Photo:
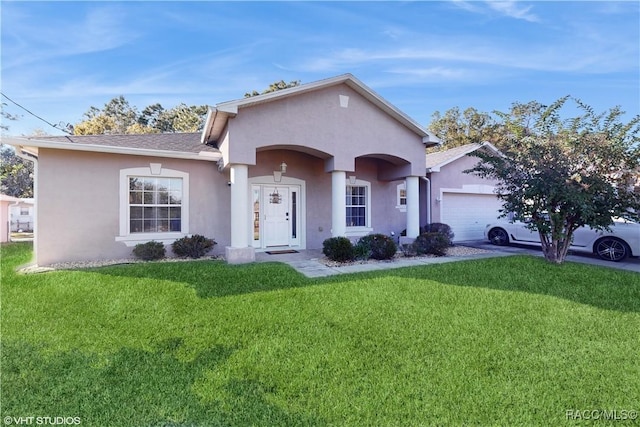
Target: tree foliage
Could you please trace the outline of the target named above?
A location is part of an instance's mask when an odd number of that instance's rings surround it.
[[[2,102],[0,105],[0,118],[2,119],[0,123],[0,130],[6,131],[9,130],[9,125],[5,123],[7,122],[5,121],[12,121],[16,120],[20,117],[19,116],[8,113],[5,109],[6,103]]]
[[[16,155],[12,147],[4,145],[0,145],[0,193],[7,195],[22,198],[33,197],[33,175],[34,171],[32,162],[23,159]]]
[[[461,112],[457,106],[448,110],[442,115],[438,110],[432,114],[432,120],[428,127],[442,142],[441,146],[433,148],[436,150],[441,150],[448,149],[472,143],[477,143],[488,141],[495,144],[500,142],[500,126],[490,114],[478,111],[474,108],[470,107]]]
[[[497,190],[503,202],[503,217],[512,211],[517,217],[530,219],[527,227],[539,233],[545,258],[555,263],[564,262],[575,229],[584,226],[599,229],[607,229],[616,217],[637,219],[640,211],[640,194],[636,185],[640,164],[640,115],[625,123],[622,119],[624,113],[617,107],[600,114],[576,98],[564,97],[547,107],[534,101],[526,104],[515,103],[508,113],[495,113],[500,117],[501,136],[498,144],[502,155],[478,150],[473,154],[480,158],[480,163],[468,172],[500,181]],[[571,101],[580,113],[577,117],[563,119],[563,110]]]
[[[287,83],[283,80],[281,80],[270,84],[269,88],[268,88],[261,92],[254,90],[250,92],[245,93],[244,97],[246,98],[256,96],[273,92],[280,90],[299,86],[302,83],[298,80]]]
[[[119,96],[106,103],[102,109],[92,106],[84,115],[84,120],[74,125],[74,134],[79,135],[108,134],[138,134],[184,132],[196,132],[202,129],[208,108],[207,106],[188,106],[182,103],[177,106],[167,110],[158,103],[147,106],[140,113],[135,106],[131,106],[124,96]]]

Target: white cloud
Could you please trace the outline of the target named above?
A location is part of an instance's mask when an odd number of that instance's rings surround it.
[[[511,18],[520,19],[525,20],[531,22],[538,22],[539,18],[534,14],[529,12],[533,6],[525,6],[527,7],[520,6],[520,2],[516,1],[493,1],[491,0],[486,3],[491,9]]]
[[[540,20],[538,16],[530,12],[533,6],[521,6],[521,2],[512,0],[502,1],[488,0],[483,3],[473,1],[459,0],[451,0],[451,4],[470,13],[489,15],[490,11],[497,12],[501,15],[516,19],[524,20],[530,22],[539,22]],[[490,10],[489,12],[484,5],[488,6]]]
[[[8,19],[12,24],[4,26],[3,33],[4,62],[3,69],[50,61],[56,59],[111,50],[131,42],[137,38],[137,34],[123,20],[124,13],[117,7],[104,7],[90,8],[80,21],[76,21],[72,17],[46,22],[31,18],[28,13],[21,13],[13,19],[3,16],[3,20]],[[65,27],[65,31],[59,30]]]

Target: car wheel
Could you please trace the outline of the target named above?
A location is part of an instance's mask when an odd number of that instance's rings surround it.
[[[604,260],[618,262],[623,260],[629,256],[631,251],[626,243],[619,239],[612,237],[606,237],[597,241],[594,246],[594,253],[600,258]]]
[[[488,238],[491,243],[495,245],[501,246],[509,244],[509,238],[508,234],[504,229],[500,228],[494,228],[488,231]]]

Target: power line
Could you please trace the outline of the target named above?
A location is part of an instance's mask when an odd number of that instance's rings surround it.
[[[9,101],[23,110],[54,128],[61,131],[71,135],[73,134],[73,126],[69,123],[59,122],[58,125],[52,123],[39,116],[31,111],[10,98],[6,95],[4,93],[0,92],[1,95]]]

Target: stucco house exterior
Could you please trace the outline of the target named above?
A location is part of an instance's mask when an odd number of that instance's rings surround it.
[[[20,198],[18,202],[14,203],[9,206],[10,231],[13,232],[21,232],[19,231],[29,232],[33,231],[34,223],[34,198]]]
[[[464,173],[464,171],[472,168],[479,162],[479,158],[469,155],[477,150],[490,150],[498,154],[497,148],[490,143],[486,142],[481,144],[468,144],[450,149],[426,154],[427,179],[431,182],[428,212],[432,213],[425,223],[433,223],[440,222],[450,225],[455,235],[454,241],[458,241],[482,239],[486,224],[496,221],[503,203],[496,196],[496,189],[497,181],[478,177],[477,175]]]
[[[0,242],[7,242],[11,240],[11,233],[16,232],[21,230],[26,231],[32,231],[34,223],[33,213],[34,207],[34,202],[32,198],[21,198],[0,194]]]
[[[407,230],[407,237],[417,237],[426,209],[425,148],[439,143],[436,137],[351,75],[347,74],[267,94],[221,103],[210,109],[202,133],[133,135],[111,135],[11,138],[5,141],[35,161],[36,226],[35,257],[40,266],[64,261],[130,257],[134,245],[152,240],[168,244],[185,235],[200,234],[217,240],[216,250],[231,263],[253,262],[256,251],[287,248],[298,249],[321,248],[324,240],[335,235],[354,238],[375,232],[390,234]]]

